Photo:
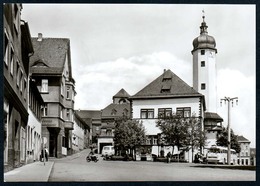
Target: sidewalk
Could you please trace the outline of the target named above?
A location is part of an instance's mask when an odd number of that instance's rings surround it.
[[[49,177],[54,163],[53,161],[47,161],[49,162],[45,162],[45,166],[43,162],[36,162],[29,164],[23,166],[15,169],[8,172],[4,173],[4,182],[48,182]]]

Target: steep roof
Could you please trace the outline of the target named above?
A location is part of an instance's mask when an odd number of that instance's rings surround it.
[[[240,142],[245,142],[250,143],[250,141],[243,136],[239,136],[237,138],[239,143]]]
[[[30,66],[34,66],[39,68],[31,68],[32,73],[44,73],[48,72],[49,74],[56,73],[62,73],[63,70],[66,57],[66,54],[68,54],[68,58],[70,58],[70,40],[66,38],[42,38],[41,42],[36,40],[39,38],[32,38],[32,42],[34,50],[34,54],[30,58]]]
[[[114,98],[127,98],[131,96],[122,88],[117,94],[112,97]]]
[[[204,96],[198,92],[191,87],[175,74],[170,70],[167,70],[161,75],[141,90],[133,96],[129,98],[132,99],[153,98],[182,97],[193,97]]]
[[[123,112],[124,114],[126,110],[127,112],[127,116],[130,116],[130,112],[131,112],[130,108],[130,104],[128,103],[120,104],[116,104],[112,103],[102,110],[102,118],[104,117],[108,118],[112,117],[111,118],[123,116]]]

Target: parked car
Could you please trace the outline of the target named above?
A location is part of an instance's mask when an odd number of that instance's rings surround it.
[[[115,154],[114,146],[104,146],[102,150],[102,156],[111,156]]]

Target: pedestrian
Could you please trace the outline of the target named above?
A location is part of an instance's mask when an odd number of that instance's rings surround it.
[[[169,151],[167,154],[167,163],[170,163],[171,153]]]
[[[45,146],[45,155],[46,161],[48,161],[48,157],[49,153],[47,148]]]

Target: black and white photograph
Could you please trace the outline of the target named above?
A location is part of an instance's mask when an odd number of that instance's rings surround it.
[[[256,181],[256,4],[196,4],[128,3],[114,4],[90,3],[2,3],[3,15],[2,24],[3,36],[3,99],[3,182],[147,182],[234,181]]]

